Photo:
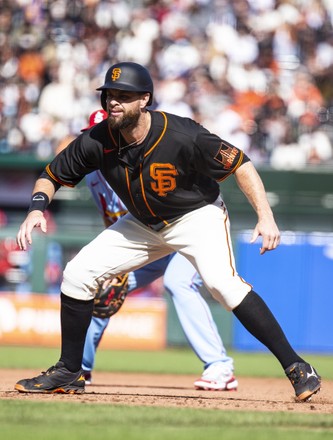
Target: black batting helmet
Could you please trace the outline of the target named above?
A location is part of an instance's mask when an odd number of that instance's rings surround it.
[[[104,110],[106,110],[106,89],[112,89],[123,90],[137,92],[146,92],[150,93],[150,98],[147,104],[148,106],[152,104],[153,94],[153,81],[147,69],[141,65],[133,62],[120,62],[110,67],[106,73],[105,78],[105,83],[101,87],[97,88],[98,91],[102,91],[101,98],[101,104]]]

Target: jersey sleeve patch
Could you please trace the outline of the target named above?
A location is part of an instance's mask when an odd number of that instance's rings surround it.
[[[233,167],[233,165],[239,153],[239,151],[236,147],[228,145],[223,142],[221,142],[221,144],[217,153],[214,158],[216,161],[222,164],[225,170],[228,170]]]

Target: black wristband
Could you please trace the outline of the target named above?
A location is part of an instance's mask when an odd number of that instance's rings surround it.
[[[28,212],[30,212],[34,210],[38,210],[44,212],[46,209],[49,203],[49,198],[46,193],[42,192],[37,192],[32,195],[32,197]]]

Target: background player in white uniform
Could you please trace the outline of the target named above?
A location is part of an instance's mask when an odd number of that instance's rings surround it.
[[[158,260],[129,274],[128,285],[129,292],[147,285],[163,275],[164,286],[170,294],[183,330],[191,346],[197,355],[204,363],[204,371],[202,377],[195,381],[194,385],[197,389],[218,390],[237,390],[238,383],[233,373],[234,369],[233,359],[227,356],[225,348],[221,339],[207,303],[201,295],[199,289],[202,285],[202,281],[192,264],[182,255],[175,253]],[[86,176],[86,183],[92,194],[97,207],[107,227],[114,223],[127,212],[127,208],[105,180],[100,171],[94,171]],[[110,318],[101,318],[93,316],[87,334],[84,348],[82,368],[85,372],[86,385],[91,383],[91,372],[94,366],[96,351]],[[98,110],[90,115],[89,122],[87,129],[104,119],[108,115],[102,110]]]

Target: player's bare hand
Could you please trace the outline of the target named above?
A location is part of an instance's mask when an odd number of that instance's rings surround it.
[[[27,246],[32,244],[32,231],[35,227],[39,227],[43,233],[47,233],[47,223],[42,211],[34,210],[29,213],[25,220],[21,225],[16,238],[16,242],[21,250],[27,250]]]
[[[255,242],[259,236],[262,236],[262,246],[260,249],[260,253],[261,255],[268,251],[274,250],[280,243],[280,232],[275,222],[273,217],[263,220],[259,220],[252,234],[251,243]]]

